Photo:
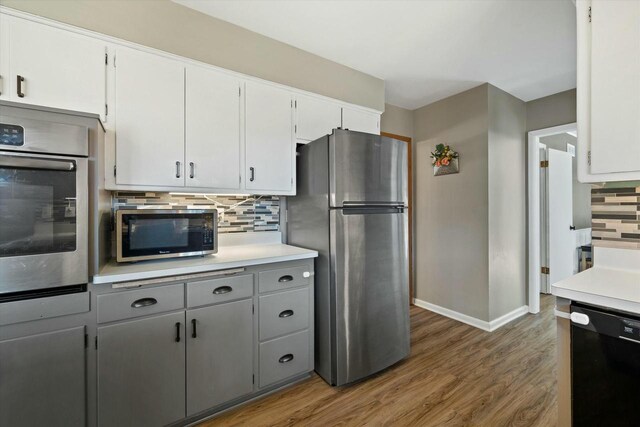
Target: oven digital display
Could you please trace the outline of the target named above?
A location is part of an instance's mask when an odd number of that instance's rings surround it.
[[[0,145],[19,146],[24,146],[24,129],[22,126],[9,124],[0,123]]]

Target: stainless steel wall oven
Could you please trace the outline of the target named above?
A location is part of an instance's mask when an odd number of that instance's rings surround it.
[[[0,302],[4,301],[80,291],[86,289],[88,277],[88,127],[26,118],[19,113],[20,108],[0,106]]]

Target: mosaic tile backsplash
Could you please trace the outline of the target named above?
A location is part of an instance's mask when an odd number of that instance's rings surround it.
[[[592,242],[593,246],[640,249],[640,187],[592,188]]]
[[[136,192],[121,192],[113,192],[112,199],[112,209],[133,209],[142,207],[167,208],[175,209],[192,207],[218,209],[219,222],[218,227],[218,233],[232,233],[270,231],[279,231],[280,215],[280,198],[276,196],[216,196],[194,195],[178,195],[166,193]]]

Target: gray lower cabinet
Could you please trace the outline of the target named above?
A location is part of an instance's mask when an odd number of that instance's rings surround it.
[[[253,357],[254,351],[252,298],[231,302],[187,311],[187,320],[188,330],[186,339],[187,351],[187,416],[193,415],[242,396],[250,394],[253,390]]]
[[[84,426],[86,422],[85,404],[86,382],[85,351],[85,326],[13,339],[0,341],[0,426],[20,427],[25,426],[59,426],[63,427]]]
[[[181,312],[173,313],[119,323],[98,328],[97,370],[98,378],[98,425],[104,427],[158,427],[183,419],[185,415],[185,313]]]

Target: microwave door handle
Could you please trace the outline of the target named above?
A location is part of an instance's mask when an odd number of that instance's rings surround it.
[[[76,167],[76,162],[67,160],[48,159],[36,157],[19,156],[13,154],[3,153],[0,157],[0,167],[17,167],[46,170],[69,171],[75,171]]]

